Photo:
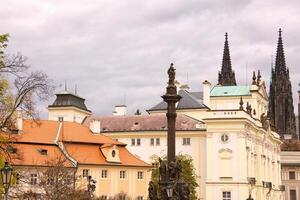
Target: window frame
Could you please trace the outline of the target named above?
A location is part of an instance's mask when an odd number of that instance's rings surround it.
[[[121,179],[126,179],[126,171],[124,170],[120,170],[119,177]]]
[[[191,144],[191,138],[190,137],[181,138],[184,139],[182,141],[182,145],[185,146],[190,146]]]
[[[144,172],[142,171],[138,171],[137,174],[137,179],[140,180],[144,179]]]
[[[160,138],[156,138],[155,141],[156,146],[160,146]]]
[[[288,176],[290,181],[291,180],[296,180],[296,172],[294,171],[289,171]],[[293,174],[293,177],[290,175]]]
[[[135,138],[132,138],[131,141],[131,146],[136,146],[136,143]]]
[[[150,138],[150,146],[154,146],[155,142],[155,138]]]
[[[88,177],[89,175],[89,169],[83,169],[82,172],[82,177]]]
[[[297,200],[297,190],[293,188],[294,189],[290,189],[289,192],[289,196],[290,198],[288,199],[293,200]],[[292,199],[291,197],[292,195],[291,194],[293,191],[295,195],[295,199]]]
[[[232,197],[231,192],[231,191],[222,191],[222,200],[231,200],[231,195]],[[225,197],[224,195],[225,193]]]
[[[101,169],[101,179],[107,179],[108,177],[108,170],[107,169],[103,169],[102,171]]]
[[[136,138],[136,146],[141,146],[141,138]]]
[[[30,175],[30,184],[33,185],[37,185],[38,181],[38,175],[35,173],[31,174]]]

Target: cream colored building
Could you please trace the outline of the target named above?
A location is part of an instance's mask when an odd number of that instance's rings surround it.
[[[248,199],[250,192],[254,199],[266,199],[279,200],[283,198],[280,163],[280,142],[279,135],[271,130],[269,122],[266,116],[268,100],[264,82],[259,80],[254,84],[246,86],[213,86],[206,80],[203,84],[203,92],[189,92],[189,87],[182,86],[178,93],[182,98],[177,105],[178,118],[176,128],[176,152],[190,155],[193,159],[196,172],[199,177],[199,187],[197,191],[200,199]],[[149,116],[121,116],[99,117],[91,116],[86,120],[98,120],[101,125],[101,132],[127,144],[130,151],[139,156],[142,160],[149,161],[152,154],[159,156],[166,155],[166,132],[160,129],[154,130],[159,126],[166,128],[166,123],[162,125],[157,119],[151,125],[147,123],[156,117],[165,116],[166,108],[166,103],[162,102],[148,110]],[[184,127],[181,116],[189,117],[197,122],[195,126],[197,130],[191,130],[181,131]],[[160,145],[154,145],[157,137],[160,141]],[[191,141],[189,146],[183,145],[187,140]]]
[[[11,190],[17,195],[20,187],[23,194],[31,191],[42,198],[45,193],[39,186],[43,177],[43,171],[52,165],[57,166],[53,162],[62,158],[65,162],[57,164],[63,164],[65,167],[74,171],[76,174],[69,179],[76,180],[75,184],[78,189],[87,190],[87,177],[89,176],[96,181],[95,186],[94,196],[100,197],[100,196],[109,198],[122,193],[134,199],[143,200],[147,199],[148,193],[148,184],[150,180],[150,172],[151,166],[130,153],[126,148],[126,144],[114,140],[97,132],[97,123],[91,123],[91,128],[87,127],[75,122],[46,120],[35,121],[31,120],[23,120],[21,128],[16,136],[16,141],[12,146],[14,150],[11,153],[11,157],[10,164],[23,175],[27,175],[15,188]]]
[[[282,151],[281,154],[282,175],[282,182],[285,187],[285,200],[298,200],[300,197],[300,151]]]
[[[93,121],[99,121],[101,125],[101,133],[102,133],[121,142],[126,144],[129,151],[133,153],[138,157],[148,163],[153,162],[155,157],[167,155],[167,120],[165,114],[155,114],[157,115],[143,116],[134,115],[136,116],[104,116],[100,117],[94,116],[89,117],[84,123],[87,127]],[[206,161],[206,129],[203,122],[184,115],[178,115],[176,123],[176,154],[190,155],[193,159],[193,163],[197,177],[197,181],[200,187],[196,189],[199,196],[205,194],[206,168],[205,159]],[[200,199],[204,199],[203,195]]]
[[[270,199],[278,200],[283,199],[280,162],[280,142],[279,135],[271,131],[270,124],[266,116],[268,100],[264,82],[259,80],[250,85],[244,86],[213,86],[207,81],[203,81],[203,92],[190,92],[187,86],[182,86],[178,93],[182,98],[177,105],[178,117],[176,127],[176,152],[189,155],[193,158],[199,185],[197,191],[199,199],[220,199],[224,200],[239,199],[246,199],[251,192],[253,198],[260,200]],[[167,104],[162,102],[148,110],[149,115],[143,116],[126,116],[126,106],[118,106],[113,116],[101,117],[86,115],[83,124],[91,129],[116,139],[120,142],[127,144],[129,151],[148,163],[153,156],[161,156],[166,155],[167,143],[167,126],[165,114]],[[49,113],[54,112],[49,109]],[[69,119],[67,115],[63,116]]]

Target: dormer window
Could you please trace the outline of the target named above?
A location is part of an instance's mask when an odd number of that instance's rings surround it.
[[[47,151],[49,150],[45,149],[40,149],[37,151],[39,151],[41,155],[47,155]]]
[[[7,151],[12,154],[16,153],[17,152],[17,148],[10,146],[8,148],[7,146]]]
[[[112,150],[112,157],[114,158],[116,155],[116,151],[114,150]]]

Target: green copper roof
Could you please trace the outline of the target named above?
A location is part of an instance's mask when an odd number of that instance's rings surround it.
[[[211,97],[224,96],[243,96],[250,95],[250,92],[251,86],[216,86],[211,90],[210,95]]]

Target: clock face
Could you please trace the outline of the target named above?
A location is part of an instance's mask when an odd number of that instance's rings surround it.
[[[115,157],[116,153],[114,149],[112,152],[112,157]]]
[[[223,142],[227,142],[229,140],[229,136],[226,134],[222,134],[221,137],[221,141]]]

